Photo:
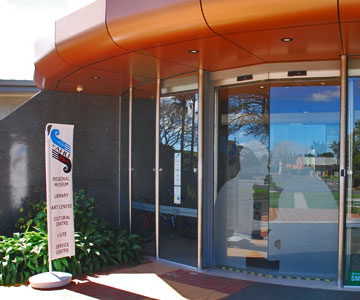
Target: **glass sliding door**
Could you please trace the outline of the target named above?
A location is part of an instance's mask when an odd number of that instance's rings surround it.
[[[347,175],[346,228],[345,234],[346,238],[345,257],[345,285],[349,285],[360,286],[360,81],[359,77],[349,77],[348,82],[348,139],[347,143],[348,149]]]
[[[132,232],[140,236],[144,253],[148,255],[155,256],[155,157],[155,143],[156,105],[156,83],[146,84],[133,89],[132,110],[132,146],[131,185]]]
[[[160,104],[160,147],[159,160],[160,164],[159,185],[159,257],[165,259],[197,267],[197,209],[198,203],[197,190],[197,149],[198,107],[197,76],[189,76],[169,79],[162,81]]]
[[[339,184],[340,91],[338,81],[323,80],[281,83],[273,83],[270,92],[270,181],[271,187],[269,201],[270,212],[269,225],[269,260],[278,261],[280,274],[288,274],[300,276],[313,276],[325,278],[337,278],[338,218]]]
[[[223,88],[218,91],[218,192],[215,202],[215,264],[274,274],[336,278],[337,270],[339,175],[339,117],[340,103],[339,82],[335,80],[321,80],[316,81],[271,82],[266,85],[262,84]]]
[[[215,234],[214,238],[216,263],[220,265],[233,266],[244,269],[249,266],[272,267],[268,259],[268,228],[269,212],[268,208],[269,186],[269,86],[259,85],[252,85],[248,86],[234,87],[220,89],[218,93],[218,103],[219,107],[218,124],[218,193],[215,202]]]

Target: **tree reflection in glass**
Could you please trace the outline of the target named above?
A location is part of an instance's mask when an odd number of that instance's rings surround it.
[[[249,269],[254,267],[282,274],[311,274],[319,276],[336,276],[337,256],[338,172],[339,112],[339,88],[337,80],[323,82],[309,81],[287,82],[275,82],[265,85],[253,85],[223,88],[219,90],[218,193],[215,203],[215,260],[219,264]]]
[[[170,159],[175,152],[181,153],[181,158],[182,181],[183,199],[189,207],[197,208],[197,198],[193,198],[193,190],[197,188],[197,101],[197,93],[192,92],[181,94],[161,97],[160,104],[160,140],[161,152]],[[173,176],[172,172],[166,171],[164,168],[165,173],[162,173],[162,177],[167,177],[167,187],[171,192],[173,184]],[[173,199],[168,198],[170,204]]]
[[[348,80],[348,116],[347,161],[347,178],[346,182],[347,186],[346,201],[346,245],[345,284],[350,285],[359,285],[359,280],[354,280],[360,269],[360,86],[358,77],[350,77]]]
[[[198,114],[198,96],[197,92],[182,92],[180,93],[169,93],[161,96],[160,101],[160,166],[162,170],[160,176],[160,257],[186,264],[196,266],[197,264],[197,196],[198,188],[197,172]]]
[[[218,160],[218,193],[215,205],[215,255],[218,263],[243,267],[256,263],[267,264],[268,213],[269,173],[268,167],[269,161],[269,92],[268,87],[253,85],[223,89],[219,90],[219,137]]]

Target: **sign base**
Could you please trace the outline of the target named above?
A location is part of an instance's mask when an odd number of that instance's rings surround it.
[[[44,273],[41,273],[33,276],[29,278],[29,281],[32,288],[39,289],[49,289],[61,287],[69,284],[70,283],[72,278],[72,274],[63,272],[48,272]]]

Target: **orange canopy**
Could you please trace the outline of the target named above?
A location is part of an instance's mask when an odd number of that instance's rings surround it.
[[[327,60],[338,59],[340,54],[360,55],[360,0],[300,0],[296,1],[274,0],[156,0],[149,1],[136,0],[100,0],[56,22],[55,43],[38,48],[35,64],[35,82],[38,88],[74,92],[79,85],[83,88],[84,93],[108,95],[119,95],[131,86],[173,75],[194,71],[200,68],[213,71],[272,62]],[[281,38],[292,38],[292,42],[282,42]],[[198,50],[198,53],[190,53],[189,50]]]

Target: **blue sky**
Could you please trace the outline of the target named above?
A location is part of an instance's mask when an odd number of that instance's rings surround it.
[[[335,141],[339,141],[339,123],[340,101],[340,90],[338,86],[309,86],[307,87],[293,87],[289,88],[279,87],[275,87],[271,88],[271,94],[270,110],[271,114],[279,114],[290,113],[296,115],[290,123],[284,121],[284,124],[272,124],[270,120],[272,135],[273,139],[270,140],[270,150],[278,143],[290,140],[301,146],[306,147],[310,150],[314,144],[319,146],[316,149],[318,153],[332,151],[327,147]],[[319,121],[319,114],[326,117],[322,121]],[[338,117],[332,118],[334,111]]]
[[[271,113],[294,113],[299,112],[303,113],[305,111],[314,113],[319,112],[334,112],[340,110],[340,104],[339,100],[340,94],[340,90],[339,86],[302,86],[298,87],[271,87]],[[324,108],[324,104],[326,104],[326,108]]]
[[[0,62],[0,79],[23,79],[32,80],[34,71],[34,42],[40,38],[54,39],[55,29],[55,21],[74,11],[95,1],[96,0],[0,0],[0,23],[1,33]]]

